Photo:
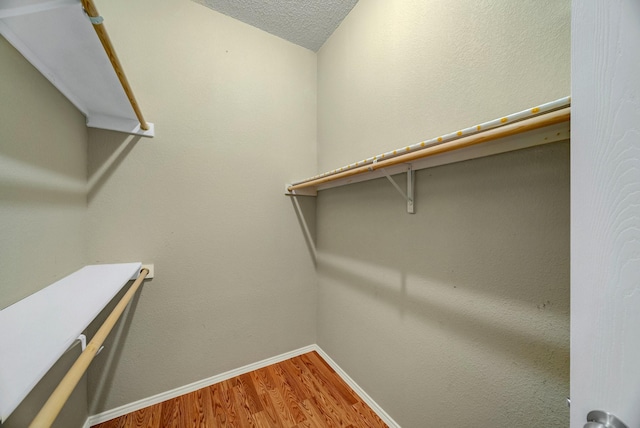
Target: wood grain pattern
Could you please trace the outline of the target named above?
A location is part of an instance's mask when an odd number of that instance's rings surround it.
[[[590,410],[603,409],[613,413],[629,427],[640,427],[638,398],[640,347],[637,334],[640,328],[640,197],[640,3],[636,0],[615,0],[604,2],[585,2],[574,0],[572,4],[571,55],[572,96],[576,95],[575,114],[572,118],[571,157],[571,349],[570,362],[571,426],[582,426]]]
[[[387,426],[315,351],[222,382],[94,426],[100,428],[230,427],[237,428],[323,428],[332,427],[355,428],[381,428]]]

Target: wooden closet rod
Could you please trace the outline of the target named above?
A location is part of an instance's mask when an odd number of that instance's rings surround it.
[[[132,107],[137,118],[140,123],[141,130],[149,130],[149,126],[145,120],[140,109],[124,71],[111,42],[105,27],[95,5],[92,0],[82,0],[82,4],[85,11],[91,20],[94,29],[106,53]]]
[[[130,301],[149,272],[147,268],[143,268],[138,277],[107,318],[84,350],[53,392],[45,404],[30,425],[29,428],[49,428],[53,423],[76,386],[86,371],[98,351]]]
[[[460,149],[482,143],[568,121],[570,120],[570,107],[567,107],[517,122],[491,129],[444,143],[432,146],[392,158],[375,162],[370,164],[299,183],[288,187],[288,191],[293,191],[316,186],[325,183],[361,174],[399,164],[406,163],[431,156]]]

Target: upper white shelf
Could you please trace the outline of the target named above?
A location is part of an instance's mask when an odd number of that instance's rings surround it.
[[[503,153],[509,151],[570,139],[570,95],[563,98],[492,120],[465,128],[370,157],[306,179],[285,185],[285,195],[317,196],[317,191],[404,172],[411,171]]]
[[[148,122],[149,130],[142,129],[139,121],[101,43],[84,9],[80,0],[1,0],[0,5],[0,33],[87,117],[87,126],[152,137],[154,133],[154,125]]]
[[[39,381],[129,280],[137,278],[141,267],[141,263],[125,263],[87,266],[22,300],[0,311],[0,424],[6,420]]]

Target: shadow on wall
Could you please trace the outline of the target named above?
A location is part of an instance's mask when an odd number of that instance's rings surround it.
[[[51,394],[79,356],[81,351],[78,340],[72,347],[62,356],[32,390],[6,421],[0,425],[4,428],[23,428],[29,425],[48,399]],[[82,378],[53,424],[53,428],[81,427],[87,418],[87,401],[86,392],[87,382],[85,374]]]
[[[389,266],[401,271],[420,273],[437,282],[469,286],[500,299],[506,298],[528,302],[538,299],[540,292],[556,290],[560,278],[568,288],[569,245],[569,143],[563,142],[429,169],[416,172],[416,215],[407,214],[402,200],[384,178],[320,192],[318,205],[319,251],[366,262],[378,266]]]
[[[97,409],[103,408],[110,391],[115,372],[120,361],[133,320],[144,283],[142,287],[138,290],[103,344],[104,348],[95,358],[88,370],[88,405],[89,415],[94,415]],[[124,287],[87,329],[87,337],[92,337],[127,291],[129,287]]]
[[[21,166],[6,167],[8,163],[6,159],[0,159],[0,199],[26,205],[44,205],[85,206],[85,190],[83,181],[68,179],[41,171],[29,173],[30,168]],[[14,174],[10,170],[18,173]]]
[[[315,267],[317,267],[317,261],[316,244],[317,240],[316,223],[316,197],[300,196],[290,196],[291,201],[297,216],[298,222],[305,239],[308,250]]]
[[[90,203],[96,195],[118,167],[131,151],[142,137],[135,135],[130,135],[112,131],[90,129],[90,133],[91,155],[88,161],[88,192],[87,199]]]
[[[44,165],[38,165],[38,163],[14,158],[0,151],[0,200],[4,202],[13,202],[21,204],[85,206],[85,182],[82,178],[51,169]]]
[[[557,367],[565,364],[569,357],[569,348],[562,330],[546,332],[535,327],[538,323],[552,324],[569,327],[565,316],[548,311],[547,307],[551,308],[551,302],[544,302],[537,307],[513,302],[504,305],[499,313],[491,309],[496,305],[490,301],[494,298],[475,291],[471,288],[460,287],[452,284],[438,283],[404,272],[386,272],[377,266],[320,253],[318,259],[322,278],[352,289],[377,301],[394,305],[400,316],[408,315],[421,317],[425,322],[433,323],[468,342],[479,341],[496,352],[502,353],[510,358],[529,363],[533,368],[549,370],[551,375],[562,382],[569,382],[569,371],[558,371]],[[541,354],[552,364],[539,365]],[[395,277],[395,281],[389,281],[390,277]]]
[[[416,215],[409,215],[394,189],[383,179],[333,189],[321,193],[318,202],[318,267],[321,316],[354,326],[365,319],[356,313],[369,302],[377,308],[376,323],[402,328],[405,316],[446,331],[448,336],[503,355],[515,364],[525,364],[542,375],[568,385],[569,337],[569,144],[565,142],[419,171],[416,175]],[[349,341],[344,332],[332,332],[340,335],[341,344]]]
[[[24,204],[78,206],[85,206],[87,201],[91,201],[96,194],[142,137],[101,130],[100,132],[108,135],[91,142],[96,146],[91,149],[96,155],[91,157],[91,162],[88,166],[88,181],[62,172],[46,168],[40,165],[11,157],[0,152],[0,200]]]

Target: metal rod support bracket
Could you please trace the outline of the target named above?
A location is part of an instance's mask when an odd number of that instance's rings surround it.
[[[298,190],[289,190],[289,188],[293,185],[289,184],[285,184],[285,190],[284,194],[287,196],[317,196],[317,190],[314,188],[306,188]]]
[[[81,348],[83,352],[86,348],[87,344],[86,336],[84,334],[80,334],[77,340],[79,340],[81,344]]]
[[[70,351],[79,343],[81,345],[81,349],[83,352],[86,348],[87,344],[86,337],[84,334],[80,334],[64,353],[66,354],[66,353]]]
[[[407,202],[407,212],[410,214],[414,214],[414,175],[413,170],[410,163],[407,168],[407,192],[405,193],[395,181],[388,173],[385,168],[379,168],[388,180]],[[372,162],[377,164],[377,159]]]
[[[91,16],[83,6],[83,11],[93,25],[98,25],[102,24],[104,20],[102,16],[98,15],[99,16]]]
[[[104,20],[102,16],[99,16],[95,17],[89,16],[89,18],[92,24],[94,25],[98,25],[102,24]]]

